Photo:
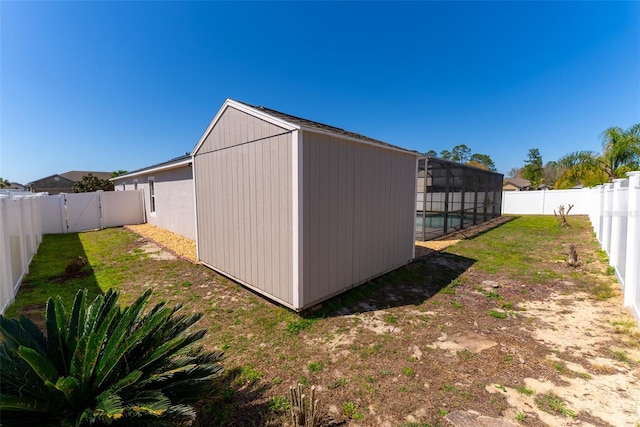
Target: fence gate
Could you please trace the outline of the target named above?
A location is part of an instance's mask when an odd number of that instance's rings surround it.
[[[88,193],[81,193],[65,194],[64,197],[67,208],[66,210],[67,228],[66,232],[76,232],[101,228],[100,216],[100,207],[99,196],[97,192],[92,192]]]

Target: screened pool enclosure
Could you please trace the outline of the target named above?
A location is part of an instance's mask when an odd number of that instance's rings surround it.
[[[416,240],[430,240],[467,227],[480,224],[501,215],[501,207],[503,175],[467,165],[432,157],[418,159],[417,204],[416,209]]]

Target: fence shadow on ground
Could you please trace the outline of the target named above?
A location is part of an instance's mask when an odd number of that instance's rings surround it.
[[[9,317],[19,317],[23,315],[33,320],[40,327],[44,327],[44,318],[45,304],[48,298],[52,297],[61,296],[65,307],[71,308],[77,291],[81,289],[87,289],[89,298],[93,299],[96,295],[103,293],[98,284],[77,232],[61,235],[45,235],[36,256],[30,266],[30,271],[23,280],[15,300],[6,313]]]
[[[428,256],[422,257],[407,265],[378,278],[335,297],[317,306],[300,314],[308,318],[331,317],[411,305],[418,306],[449,285],[476,262],[477,260],[448,253],[438,252]]]

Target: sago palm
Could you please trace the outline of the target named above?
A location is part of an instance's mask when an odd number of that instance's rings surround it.
[[[206,352],[196,345],[204,336],[205,330],[191,331],[191,326],[199,320],[201,314],[187,315],[178,314],[180,307],[167,307],[165,303],[158,304],[145,312],[151,294],[148,290],[129,307],[118,306],[118,292],[110,290],[88,304],[85,290],[77,293],[71,312],[67,311],[59,297],[48,300],[45,311],[46,335],[30,320],[24,317],[17,320],[0,316],[0,411],[2,425],[40,426],[57,425],[69,426],[114,424],[131,425],[173,425],[195,419],[194,404],[211,392],[223,369],[218,363],[222,357],[221,352]]]

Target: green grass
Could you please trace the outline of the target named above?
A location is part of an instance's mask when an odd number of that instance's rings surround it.
[[[268,406],[270,410],[278,412],[287,411],[290,409],[290,401],[286,397],[282,396],[272,396],[268,402]]]
[[[6,312],[7,316],[12,317],[24,310],[34,310],[43,315],[44,305],[50,296],[60,295],[66,307],[71,307],[76,294],[79,289],[87,289],[90,300],[107,290],[108,286],[101,287],[96,272],[96,266],[100,263],[96,260],[97,252],[93,246],[95,236],[85,237],[78,233],[70,233],[58,235],[44,235],[40,247],[29,268],[30,272],[23,280],[19,296]],[[63,281],[62,276],[67,266],[77,257],[85,257],[88,261],[88,265],[83,268],[79,277]],[[131,240],[126,238],[113,242],[114,246],[125,246]],[[84,250],[86,244],[90,246],[88,250]]]
[[[286,327],[287,331],[295,335],[299,334],[299,333],[312,327],[316,319],[304,318],[300,318],[294,320],[288,321]]]
[[[567,407],[566,402],[552,392],[548,392],[548,393],[536,396],[535,401],[538,407],[544,411],[549,413],[566,417],[576,418],[576,412]]]
[[[310,362],[307,366],[310,372],[320,372],[323,368],[324,366],[322,362]]]
[[[489,310],[488,314],[492,317],[499,319],[504,319],[508,317],[508,314],[504,312],[500,311],[493,310]]]
[[[518,386],[516,389],[517,392],[521,394],[523,394],[527,396],[530,396],[534,394],[534,391],[530,389],[525,386]]]
[[[558,254],[582,227],[583,218],[573,219],[571,228],[560,230],[553,218],[522,217],[473,238],[462,241],[438,256],[442,264],[417,261],[325,302],[315,310],[298,314],[244,290],[241,286],[204,268],[181,261],[157,261],[135,248],[138,236],[122,228],[75,234],[46,236],[31,266],[31,271],[8,314],[28,305],[39,305],[39,311],[50,295],[61,294],[71,302],[78,288],[88,288],[94,296],[110,287],[123,288],[131,299],[146,287],[154,287],[154,298],[171,304],[182,303],[190,310],[204,312],[201,326],[209,330],[207,345],[224,350],[227,356],[225,368],[229,374],[226,386],[231,400],[235,392],[242,403],[212,404],[203,414],[210,417],[211,425],[230,425],[244,416],[258,426],[262,420],[276,426],[286,422],[284,395],[288,384],[322,385],[339,396],[337,404],[347,418],[356,421],[364,419],[368,405],[379,405],[383,411],[399,407],[392,403],[387,408],[382,390],[399,391],[405,400],[422,391],[414,379],[426,377],[425,365],[406,355],[406,342],[426,343],[415,339],[425,337],[424,331],[455,331],[440,314],[475,310],[484,323],[496,327],[522,320],[515,316],[527,306],[508,286],[484,293],[484,298],[462,299],[477,286],[465,273],[472,265],[474,271],[499,273],[499,282],[507,284],[510,280],[527,286],[513,288],[526,299],[530,289],[539,288],[559,276],[576,284],[576,290],[587,290],[597,298],[606,298],[617,288],[610,286],[612,278],[585,274],[567,277],[575,273],[556,271]],[[432,380],[434,399],[451,397],[472,404],[475,392],[452,378],[436,374]],[[385,310],[382,319],[393,331],[374,335],[365,327],[368,313],[356,314],[364,302]],[[88,258],[87,275],[64,283],[55,282],[73,257],[82,256]],[[450,361],[471,369],[480,362],[481,355],[463,349]],[[616,330],[618,340],[640,340],[630,323],[612,322],[610,327]],[[591,256],[594,271],[600,275],[604,271],[595,248],[589,256],[586,249],[580,252],[584,259]],[[505,355],[503,367],[510,370],[519,368],[512,355]],[[631,364],[630,352],[620,351],[609,356]],[[259,395],[260,403],[251,409],[245,401]],[[491,401],[500,409],[505,402],[502,395]],[[339,354],[345,350],[353,353],[356,363]],[[616,350],[627,350],[627,343],[618,342]],[[505,378],[494,378],[493,383],[509,384]],[[531,396],[534,392],[523,387],[517,391]],[[490,307],[495,314],[500,321],[486,315]],[[431,418],[443,405],[433,407]],[[436,352],[420,343],[421,350]],[[335,354],[340,362],[329,362]],[[395,300],[388,299],[387,294],[394,294]],[[581,245],[590,244],[582,237]],[[211,299],[204,298],[211,291]]]

